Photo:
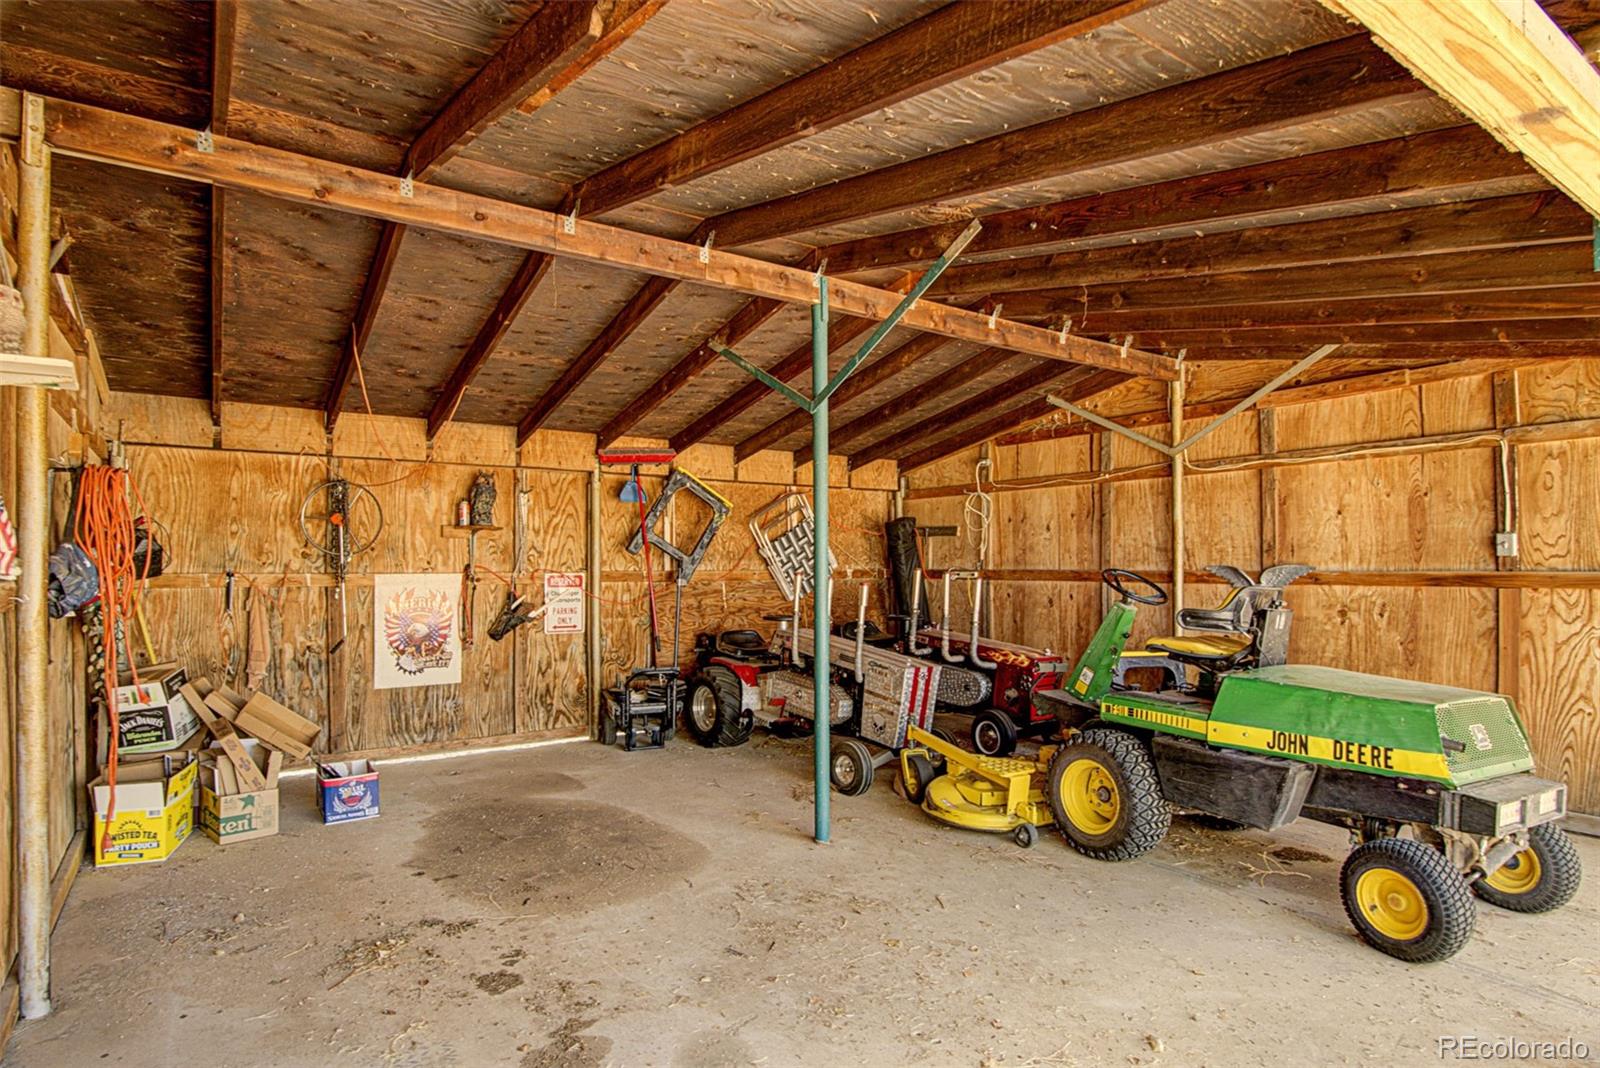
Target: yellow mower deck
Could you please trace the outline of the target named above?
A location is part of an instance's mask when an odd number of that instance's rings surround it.
[[[966,751],[912,727],[908,732],[908,742],[919,749],[903,751],[902,760],[915,751],[935,752],[944,757],[948,771],[928,784],[921,807],[928,815],[954,826],[991,833],[1011,833],[1024,824],[1043,829],[1054,823],[1041,783],[1054,747],[1046,747],[1036,759],[979,756]]]

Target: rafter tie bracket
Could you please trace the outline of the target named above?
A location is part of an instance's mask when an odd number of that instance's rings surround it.
[[[1004,303],[997,303],[991,310],[989,315],[987,327],[991,330],[995,329]]]
[[[209,126],[197,133],[195,143],[196,151],[207,154],[213,153],[215,145],[213,133]]]
[[[701,264],[708,264],[710,259],[710,253],[715,235],[714,229],[707,236],[704,242],[699,249],[698,259]]]
[[[1064,344],[1069,335],[1071,327],[1073,321],[1071,317],[1066,317],[1063,322],[1059,334],[1058,343]]]
[[[562,216],[562,232],[567,235],[571,235],[575,234],[577,218],[578,218],[578,205],[575,203],[570,213]]]
[[[813,277],[814,287],[820,292],[823,286],[826,268],[828,262],[825,257],[818,265]]]
[[[414,195],[414,177],[412,173],[409,173],[401,178],[399,186],[400,195],[411,199]]]

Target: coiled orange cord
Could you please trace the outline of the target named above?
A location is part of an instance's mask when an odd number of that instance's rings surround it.
[[[106,770],[109,798],[100,850],[103,855],[109,849],[110,825],[116,811],[116,781],[120,720],[116,697],[118,636],[125,630],[124,621],[132,621],[137,592],[147,578],[154,551],[146,552],[144,575],[137,573],[134,560],[136,536],[133,500],[137,500],[140,517],[147,515],[142,498],[125,469],[87,464],[81,475],[75,527],[75,540],[97,569],[106,647],[103,682],[109,719],[108,763]],[[122,635],[134,684],[140,684],[130,635]]]

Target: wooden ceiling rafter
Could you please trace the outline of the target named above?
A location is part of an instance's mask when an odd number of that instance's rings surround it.
[[[951,3],[594,174],[574,185],[575,209],[587,216],[626,206],[660,191],[775,150],[1006,61],[1092,31],[1164,0],[1050,0],[1026,5]],[[626,338],[676,285],[651,280],[633,297],[519,420],[519,438],[534,432]],[[749,303],[636,396],[603,428],[602,445],[625,433],[716,360],[716,345],[732,344],[731,335],[774,309]],[[716,239],[716,222],[703,222],[688,239],[697,244]]]
[[[494,121],[575,64],[584,62],[591,47],[602,38],[611,4],[591,0],[573,0],[569,3],[541,4],[530,19],[518,28],[482,67],[458,89],[411,142],[396,172],[408,188],[415,182],[424,182]],[[327,431],[333,431],[355,371],[357,353],[364,351],[381,308],[406,231],[406,224],[385,220],[350,328],[344,341],[324,406]]]
[[[232,265],[232,253],[227,241],[227,192],[214,186],[210,192],[209,285],[209,317],[208,330],[210,367],[209,410],[213,427],[221,427],[225,388],[224,306],[226,280]],[[237,0],[216,0],[213,6],[212,25],[210,129],[215,136],[228,134],[238,23]]]

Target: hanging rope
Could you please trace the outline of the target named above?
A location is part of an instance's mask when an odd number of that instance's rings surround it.
[[[136,660],[129,636],[137,592],[147,578],[154,552],[145,554],[145,574],[138,574],[134,560],[136,532],[133,502],[137,500],[139,517],[147,515],[144,504],[126,470],[89,464],[82,472],[75,528],[75,540],[97,568],[105,643],[109,646],[103,658],[103,682],[109,726],[108,759],[106,770],[109,797],[100,852],[108,851],[111,823],[115,815],[120,722],[117,700],[117,643],[122,642],[134,686],[140,684]]]
[[[993,506],[992,496],[982,488],[987,475],[991,488],[994,484],[991,471],[991,460],[985,456],[975,463],[974,489],[964,497],[963,520],[968,544],[977,547],[977,566],[980,570],[987,565],[989,552]]]

